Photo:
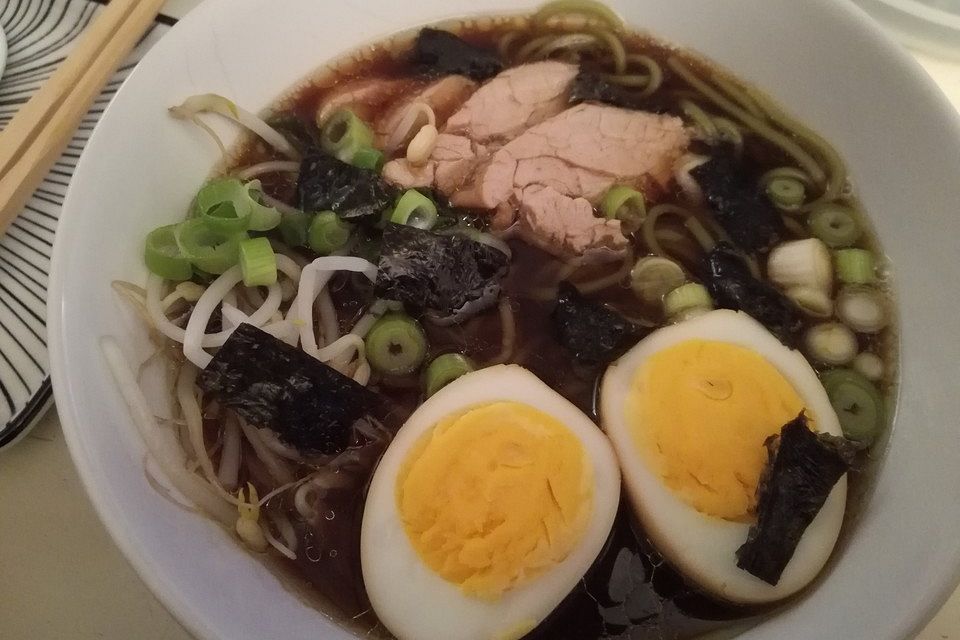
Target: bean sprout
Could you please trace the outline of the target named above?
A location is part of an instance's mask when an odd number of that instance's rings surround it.
[[[263,192],[261,192],[260,196],[264,204],[274,208],[282,214],[302,213],[298,209],[287,204]]]
[[[214,94],[203,94],[189,97],[180,105],[169,109],[170,113],[175,117],[192,121],[200,126],[214,137],[223,152],[225,150],[223,144],[215,133],[199,119],[199,114],[209,112],[218,114],[234,121],[250,130],[283,154],[294,159],[299,159],[299,154],[284,136],[268,125],[265,121],[251,113],[244,110],[225,97]]]
[[[426,125],[436,126],[437,122],[435,114],[431,106],[423,102],[416,101],[407,106],[397,119],[396,125],[392,126],[385,142],[385,150],[388,154],[392,154],[405,145]]]
[[[291,304],[286,318],[299,328],[301,347],[306,353],[315,356],[319,348],[313,326],[313,311],[314,301],[327,284],[334,273],[341,270],[362,273],[372,282],[376,279],[377,266],[359,257],[345,256],[327,256],[318,258],[302,270],[297,296]]]
[[[199,403],[196,396],[196,382],[198,371],[195,367],[187,364],[182,367],[176,383],[176,395],[187,427],[189,439],[200,468],[207,479],[215,488],[224,491],[219,485],[218,479],[204,441],[203,426],[203,420]]]
[[[224,273],[203,293],[207,295],[211,287],[219,281],[218,289],[208,297],[205,306],[213,305],[207,315],[207,320],[201,325],[198,320],[194,330],[200,332],[199,345],[196,344],[196,336],[192,337],[193,349],[201,348],[201,352],[196,354],[205,367],[210,355],[202,352],[203,348],[214,348],[222,346],[231,335],[231,329],[209,334],[202,333],[219,300],[242,279],[238,265]],[[159,276],[149,274],[146,290],[146,306],[152,325],[161,333],[175,342],[184,343],[186,338],[186,330],[172,323],[162,308],[162,293],[164,282]],[[261,326],[279,310],[281,299],[279,286],[273,299],[269,296],[263,303],[246,321],[255,326]],[[294,281],[300,281],[300,267],[286,256],[277,255],[277,268]],[[197,307],[201,304],[198,299]],[[192,321],[195,314],[191,314]]]
[[[118,388],[130,411],[132,419],[150,455],[158,464],[175,489],[209,515],[225,525],[232,525],[235,517],[231,504],[237,501],[231,495],[227,500],[208,483],[186,470],[185,451],[170,431],[159,427],[146,399],[136,381],[134,373],[123,354],[115,337],[107,336],[100,339],[100,346]]]
[[[409,143],[406,153],[406,158],[409,163],[415,166],[423,166],[431,156],[436,145],[438,137],[438,129],[432,124],[426,124],[420,128],[418,132]]]
[[[262,523],[261,528],[266,541],[276,550],[282,555],[291,560],[296,560],[297,556],[295,552],[280,541],[272,534],[269,527],[266,523]]]
[[[297,449],[282,442],[276,432],[268,428],[262,428],[257,432],[263,442],[268,448],[279,456],[295,462],[302,462],[303,458]]]
[[[499,302],[499,314],[501,322],[501,351],[484,366],[491,366],[509,362],[515,350],[516,334],[516,323],[510,301],[508,297],[502,296]]]
[[[263,463],[273,480],[278,484],[287,484],[293,481],[292,471],[287,466],[285,462],[266,445],[260,435],[260,429],[251,425],[242,418],[238,418],[242,431],[258,459]]]
[[[267,161],[253,165],[242,170],[237,173],[238,178],[245,181],[270,173],[298,173],[300,166],[299,162],[289,161]]]
[[[224,420],[223,435],[223,445],[217,475],[218,480],[223,487],[228,490],[236,490],[242,458],[242,439],[239,424],[234,416],[229,416]]]
[[[184,355],[194,364],[201,369],[206,367],[212,359],[211,355],[202,349],[207,340],[204,332],[214,312],[235,285],[242,281],[242,273],[239,265],[230,268],[210,284],[193,309],[183,335]],[[260,326],[279,309],[282,299],[279,285],[275,283],[268,288],[268,296],[263,306],[246,321],[255,326]],[[226,334],[222,342],[209,346],[222,346],[233,330],[227,330],[215,335]]]
[[[340,332],[338,318],[328,287],[324,287],[317,297],[316,308],[319,314],[320,325],[322,333],[323,344],[328,345],[336,341],[340,336]]]

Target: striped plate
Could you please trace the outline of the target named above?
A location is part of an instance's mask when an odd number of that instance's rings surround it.
[[[52,396],[46,352],[45,302],[52,244],[65,192],[84,146],[100,116],[120,85],[144,53],[174,23],[172,19],[161,16],[95,102],[65,151],[0,242],[0,448],[10,444],[27,431],[51,404]],[[7,36],[8,52],[6,69],[0,79],[0,131],[4,128],[16,112],[53,72],[70,51],[78,36],[105,4],[91,0],[0,0],[0,26]]]

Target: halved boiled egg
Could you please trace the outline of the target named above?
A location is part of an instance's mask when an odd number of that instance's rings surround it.
[[[761,603],[782,599],[801,589],[817,575],[832,552],[842,524],[846,498],[845,476],[833,488],[819,513],[807,528],[776,586],[769,584],[738,568],[736,552],[745,541],[755,515],[757,488],[769,456],[764,443],[803,410],[817,432],[841,436],[839,421],[814,370],[801,354],[786,347],[763,326],[742,312],[719,310],[653,332],[607,369],[601,386],[601,419],[619,457],[626,490],[644,529],[657,549],[689,579],[720,598],[736,603]]]
[[[523,636],[543,620],[577,584],[599,554],[611,530],[619,502],[620,473],[609,440],[587,416],[528,371],[516,365],[500,365],[469,373],[448,385],[424,402],[400,429],[375,471],[365,504],[361,533],[361,560],[364,583],[374,611],[389,630],[401,640],[511,640]]]

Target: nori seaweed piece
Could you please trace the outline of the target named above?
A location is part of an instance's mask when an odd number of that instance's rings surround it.
[[[301,155],[305,155],[320,145],[320,132],[315,123],[305,120],[296,115],[287,113],[275,116],[269,119],[267,123],[282,134]]]
[[[382,179],[376,171],[355,167],[340,161],[318,149],[314,149],[301,161],[297,190],[298,205],[301,210],[310,213],[328,210],[334,211],[340,218],[354,222],[376,223],[380,220],[383,212],[392,206],[397,190]]]
[[[214,394],[221,404],[231,409],[255,426],[272,428],[286,442],[302,451],[316,451],[326,454],[340,453],[349,445],[353,424],[359,419],[369,415],[377,415],[383,401],[377,394],[302,351],[245,322],[237,328],[198,377],[198,384],[204,392]]]
[[[718,307],[743,311],[761,323],[787,346],[796,347],[803,322],[800,310],[778,290],[767,282],[754,278],[741,256],[728,243],[720,242],[706,256],[705,284]]]
[[[446,31],[430,28],[423,28],[418,34],[411,54],[410,61],[418,73],[437,77],[454,74],[464,75],[478,81],[485,80],[499,73],[503,67],[502,62],[497,54],[493,51],[470,44],[454,34]]]
[[[709,161],[693,169],[690,174],[697,180],[716,219],[738,246],[749,252],[767,252],[781,240],[785,232],[784,225],[780,215],[766,197],[742,170],[730,145],[722,144],[716,147],[716,151]]]
[[[802,412],[798,417],[785,425],[778,436],[772,436],[764,443],[768,450],[768,463],[758,491],[757,524],[751,527],[746,541],[737,551],[737,566],[772,585],[776,585],[790,560],[804,532],[819,512],[833,487],[850,467],[857,449],[854,444],[844,439],[824,434],[816,434],[808,428],[806,416]]]
[[[463,314],[476,313],[493,304],[499,294],[501,281],[509,267],[509,257],[496,248],[472,240],[460,235],[441,235],[409,226],[388,222],[384,231],[375,290],[379,297],[402,302],[416,311],[430,311],[442,318]]]
[[[636,89],[632,89],[609,82],[599,74],[593,72],[581,70],[574,79],[570,92],[569,103],[574,104],[582,102],[598,102],[627,109],[638,110],[662,114],[674,112],[672,107],[658,95],[648,96],[641,95]]]
[[[574,285],[567,281],[562,281],[559,286],[557,301],[551,317],[558,340],[578,360],[585,363],[602,363],[613,359],[629,343],[638,338],[634,325],[612,309],[584,297]]]

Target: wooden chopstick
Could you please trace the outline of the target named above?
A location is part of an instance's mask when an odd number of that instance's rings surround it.
[[[19,111],[18,116],[11,121],[0,136],[0,175],[6,173],[25,148],[35,136],[38,128],[42,126],[51,112],[56,109],[62,100],[64,87],[71,87],[101,52],[108,41],[108,36],[117,31],[134,7],[137,0],[128,0],[121,2],[110,2],[82,36],[69,56],[58,68],[50,78]]]
[[[73,51],[44,85],[17,114],[0,135],[0,235],[8,227],[72,137],[79,123],[107,81],[154,21],[165,0],[112,0],[82,36]]]

